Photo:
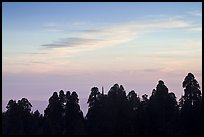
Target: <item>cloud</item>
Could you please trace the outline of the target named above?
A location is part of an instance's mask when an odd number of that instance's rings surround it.
[[[93,27],[87,27],[83,30],[82,28],[80,32],[78,28],[72,33],[78,33],[77,37],[70,37],[63,39],[61,39],[55,42],[41,45],[43,47],[52,48],[73,47],[77,47],[87,45],[91,46],[93,47],[89,49],[98,48],[108,46],[112,46],[125,43],[136,39],[140,34],[157,31],[163,30],[185,28],[191,26],[189,22],[182,20],[178,18],[174,18],[163,16],[167,18],[163,18],[158,20],[153,20],[142,22],[131,22],[123,23],[111,24],[107,24],[100,26],[100,25]],[[44,27],[48,27],[49,29],[53,29],[61,27],[53,23],[50,24],[48,24]],[[68,28],[64,28],[65,31]],[[88,26],[90,25],[85,25]]]
[[[31,63],[42,64],[49,64],[47,62],[37,61],[31,61]]]
[[[69,37],[57,40],[47,44],[43,44],[40,46],[45,48],[44,51],[49,54],[45,56],[40,56],[41,59],[45,59],[46,57],[53,58],[65,58],[77,55],[77,53],[79,53],[90,50],[94,50],[105,47],[111,47],[121,45],[126,45],[126,43],[136,40],[139,37],[143,36],[143,34],[151,32],[156,32],[161,30],[166,31],[168,31],[168,29],[183,28],[187,28],[192,25],[189,22],[181,20],[175,19],[171,19],[167,18],[162,20],[152,21],[153,20],[142,22],[130,22],[124,23],[110,24],[112,25],[105,24],[107,25],[97,27],[81,29],[81,31],[77,31],[78,33],[77,37]]]
[[[53,22],[48,22],[50,23],[47,23],[42,26],[45,31],[54,32],[59,32],[64,31],[63,26],[61,26]]]
[[[158,72],[160,70],[158,69],[145,69],[142,71],[147,72]]]
[[[155,29],[153,30],[160,29],[169,29],[180,28],[184,28],[190,26],[190,23],[187,22],[182,20],[173,20],[170,18],[169,20],[158,22],[147,23],[146,26],[142,25],[144,27],[142,28],[149,29]]]
[[[93,39],[85,38],[71,37],[72,38],[67,38],[61,39],[58,41],[54,43],[49,44],[45,44],[41,45],[41,46],[49,48],[56,48],[69,47],[73,47],[78,46],[82,45],[80,46],[87,45],[91,45],[95,44],[100,41],[104,41],[101,39]]]
[[[188,12],[190,15],[197,16],[201,17],[202,15],[202,14],[199,10],[196,10]]]
[[[57,47],[55,48],[60,47],[58,48],[62,47],[66,47],[66,45],[60,44],[45,44],[40,46],[51,48],[54,48]]]
[[[193,32],[202,32],[202,27],[191,27],[193,28],[189,28],[186,30]]]
[[[48,54],[46,53],[42,52],[44,53],[36,52],[31,52],[29,53],[25,53],[25,54],[38,55],[43,55]]]
[[[161,14],[157,14],[155,15],[147,15],[146,17],[147,19],[151,19],[156,21],[160,20],[164,20],[169,19],[170,20],[181,19],[185,18],[185,15],[175,15]]]
[[[89,33],[100,33],[104,31],[97,29],[85,29],[87,30],[83,30],[82,32]]]
[[[88,62],[76,59],[88,54],[91,53],[91,50],[98,50],[101,48],[117,47],[118,45],[122,45],[126,46],[132,41],[136,41],[142,37],[149,33],[160,31],[160,30],[165,31],[172,29],[188,28],[193,25],[185,20],[177,18],[172,19],[168,18],[156,20],[151,20],[142,22],[138,22],[134,21],[132,22],[109,24],[98,24],[94,26],[86,27],[90,25],[84,24],[85,25],[79,24],[75,24],[79,29],[71,28],[75,31],[70,31],[66,33],[66,26],[63,27],[58,24],[48,24],[43,27],[51,29],[52,28],[64,28],[63,34],[63,38],[54,39],[53,41],[46,43],[40,45],[39,53],[37,52],[33,54],[32,53],[28,55],[23,57],[19,56],[15,60],[23,62],[22,60],[26,63],[32,63],[32,65],[23,65],[17,64],[17,68],[14,64],[12,65],[7,65],[5,70],[12,68],[16,68],[15,71],[20,70],[26,71],[23,67],[30,71],[46,73],[58,71],[64,72],[67,71],[67,67],[69,67],[69,71],[72,72],[78,71],[76,69],[82,70],[88,69],[87,65],[83,65]],[[152,56],[162,56],[166,58],[171,58],[172,55],[178,55],[177,53],[173,54],[159,54],[159,53]],[[118,62],[117,63],[121,61],[126,63],[126,58],[119,57],[114,60]],[[144,70],[147,72],[153,71],[155,70]],[[41,63],[46,61],[48,64]],[[13,61],[11,58],[10,60],[11,64]],[[37,68],[43,68],[41,69],[35,69]],[[90,52],[85,53],[89,50]],[[100,65],[95,68],[100,67]],[[70,28],[73,26],[69,26]],[[47,54],[40,54],[45,53]]]

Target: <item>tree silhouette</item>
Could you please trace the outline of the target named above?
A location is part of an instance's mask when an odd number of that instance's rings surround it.
[[[40,114],[37,109],[35,112],[31,111],[32,106],[26,97],[18,101],[11,99],[8,103],[6,112],[2,112],[2,129],[3,135],[29,135],[33,134],[58,135],[74,135],[78,134],[99,135],[103,134],[106,135],[117,135],[115,134],[124,135],[202,135],[202,96],[199,84],[192,73],[189,73],[184,79],[182,86],[184,89],[184,95],[179,100],[179,105],[174,93],[169,91],[163,80],[159,80],[155,90],[154,88],[150,97],[145,94],[140,98],[138,94],[132,89],[126,96],[126,91],[122,85],[114,84],[110,89],[107,94],[104,94],[103,87],[101,93],[97,87],[90,88],[92,89],[87,102],[89,107],[86,116],[84,117],[79,105],[79,99],[78,94],[74,91],[72,92],[66,90],[66,95],[63,90],[59,90],[59,94],[55,91],[49,99],[49,103],[47,107],[44,111],[44,115]]]
[[[114,84],[113,88],[112,86],[108,93],[107,104],[108,104],[107,109],[106,111],[109,122],[108,125],[108,134],[127,134],[129,129],[130,129],[130,112],[130,108],[128,105],[128,101],[126,95],[126,93],[123,86],[122,85]]]
[[[106,134],[106,118],[105,111],[106,107],[105,105],[106,97],[105,95],[100,93],[97,87],[93,87],[90,94],[87,102],[89,106],[88,112],[86,116],[86,127],[89,135],[90,134]]]
[[[136,134],[138,131],[138,134],[143,135],[149,134],[150,125],[149,118],[149,102],[148,95],[144,94],[143,96],[142,94],[142,99],[139,106],[138,110],[137,121],[138,119],[137,124],[138,125],[136,131],[137,131]]]
[[[5,125],[4,134],[29,134],[31,133],[30,128],[31,130],[31,126],[30,123],[32,123],[31,119],[31,115],[30,113],[32,105],[31,104],[26,98],[22,98],[20,101],[19,99],[17,104],[15,100],[10,100],[7,105],[7,110],[4,116],[5,120],[4,119]]]
[[[159,80],[159,81],[155,91],[154,89],[150,98],[149,107],[150,126],[150,134],[174,134],[174,133],[176,129],[174,129],[175,123],[173,122],[178,114],[178,106],[176,101],[176,97],[174,93],[168,93],[168,88],[167,88],[162,80]]]
[[[182,96],[180,100],[181,112],[181,124],[183,125],[182,128],[182,133],[185,134],[198,135],[202,134],[202,99],[201,94],[200,87],[197,81],[192,73],[188,73],[188,74],[185,78],[182,85],[184,89],[184,96]]]
[[[37,110],[33,113],[31,113],[32,117],[32,124],[31,133],[33,134],[37,134],[38,135],[43,134],[43,115],[38,112],[40,111]]]
[[[130,127],[129,131],[130,129],[129,133],[132,134],[139,134],[139,129],[138,131],[140,124],[139,126],[139,121],[138,117],[139,113],[140,99],[138,95],[136,94],[134,90],[133,90],[129,92],[127,96],[128,102],[129,103],[129,107],[130,119],[129,124],[130,126],[129,129]]]
[[[63,90],[60,90],[59,95],[59,100],[63,111],[65,109],[66,99],[66,97]],[[63,113],[64,115],[64,112]]]
[[[69,96],[69,91],[67,94],[67,97],[70,98],[66,100],[68,100],[66,105],[65,116],[65,134],[85,134],[85,120],[84,120],[82,111],[80,109],[80,105],[79,107],[78,100],[79,102],[78,96],[76,92],[72,92],[71,96]]]
[[[61,134],[63,129],[61,125],[62,120],[62,116],[63,108],[61,105],[60,98],[59,100],[58,93],[56,92],[54,92],[52,96],[49,99],[49,103],[47,107],[44,112],[45,123],[44,130],[46,134]]]
[[[7,109],[6,113],[5,114],[5,134],[23,134],[22,128],[22,124],[20,114],[18,107],[18,105],[15,100],[9,100],[9,101],[6,107]]]

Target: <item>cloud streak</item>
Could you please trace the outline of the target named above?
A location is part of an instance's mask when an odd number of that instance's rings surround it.
[[[146,69],[142,70],[145,72],[156,73],[154,72],[159,72],[159,69]]]
[[[79,46],[88,45],[92,45],[98,43],[96,42],[104,41],[101,39],[93,39],[85,38],[71,37],[73,38],[67,38],[61,39],[58,41],[50,44],[46,44],[40,45],[43,47],[52,48],[56,48],[71,47]]]
[[[42,26],[45,31],[52,32],[59,32],[63,31],[63,27],[56,24],[57,23],[51,22],[49,23],[47,23]]]
[[[202,13],[200,11],[196,10],[188,12],[190,15],[201,17],[202,15]]]
[[[63,38],[59,38],[49,43],[45,43],[39,46],[41,47],[39,53],[37,52],[26,58],[23,58],[25,62],[33,64],[25,67],[30,71],[31,70],[36,71],[40,71],[44,72],[45,69],[47,73],[55,71],[67,71],[67,67],[69,66],[69,71],[74,70],[75,72],[77,67],[84,70],[90,65],[85,65],[82,63],[83,58],[79,60],[76,58],[91,54],[94,49],[94,57],[96,53],[100,53],[99,49],[104,48],[114,50],[110,47],[115,47],[123,45],[125,46],[140,40],[141,37],[145,37],[146,34],[151,33],[157,32],[162,30],[162,32],[174,29],[183,31],[183,29],[188,29],[194,25],[187,21],[180,18],[166,18],[156,20],[152,20],[141,22],[134,22],[136,21],[131,22],[112,24],[105,24],[97,26],[87,27],[83,27],[87,25],[85,24],[82,25],[81,29],[76,29],[78,30],[72,32],[66,33],[63,32]],[[143,54],[147,57],[156,58],[172,58],[172,55],[178,57],[178,53],[161,54],[157,52],[157,53],[149,55]],[[47,25],[48,28],[57,27],[56,24],[52,23]],[[123,62],[128,59],[117,58],[116,62]],[[101,68],[100,64],[99,66],[94,66],[94,69]],[[35,68],[44,68],[42,69],[33,69]],[[18,61],[22,58],[18,57]],[[76,33],[78,35],[71,35]],[[146,72],[150,72],[151,71],[146,70]],[[109,59],[107,62],[111,62]],[[42,63],[47,62],[48,64]],[[47,54],[40,54],[45,53]]]
[[[100,25],[96,28],[92,26],[94,28],[91,28],[81,29],[81,31],[77,31],[78,35],[77,37],[69,37],[62,39],[59,40],[55,42],[47,44],[43,44],[41,45],[42,47],[51,48],[64,48],[73,47],[72,49],[75,47],[91,46],[90,47],[89,49],[101,48],[100,47],[112,46],[120,44],[134,40],[138,38],[141,34],[151,32],[163,30],[173,29],[186,28],[187,28],[192,25],[188,22],[177,18],[165,17],[165,18],[157,20],[152,20],[141,23],[136,22],[132,22],[117,24],[106,25],[102,27]],[[56,28],[56,24],[50,23],[52,24],[47,24],[46,28],[47,27],[52,27]]]

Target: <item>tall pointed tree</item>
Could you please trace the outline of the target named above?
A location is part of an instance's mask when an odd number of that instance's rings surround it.
[[[98,88],[97,87],[93,87],[91,90],[91,92],[88,99],[88,102],[87,102],[89,106],[88,112],[86,116],[86,126],[89,134],[104,134],[105,132],[105,122],[106,124],[105,117],[105,110],[106,108],[104,102],[105,104],[105,95],[100,93]],[[103,88],[102,91],[103,93]]]
[[[72,134],[70,135],[77,134],[85,134],[85,125],[84,121],[85,123],[83,116],[83,112],[82,112],[78,103],[79,103],[79,99],[77,94],[74,90],[74,93],[73,91],[69,97],[69,92],[67,92],[66,96],[69,98],[67,98],[68,100],[66,104],[65,113],[65,133],[63,134]]]
[[[173,123],[174,115],[175,114],[178,112],[178,109],[175,95],[172,93],[168,93],[168,89],[162,80],[159,80],[157,87],[156,85],[156,90],[153,90],[152,95],[150,98],[149,105],[148,104],[150,125],[149,131],[150,129],[150,134],[171,134],[170,131]],[[172,134],[174,134],[173,132]]]
[[[44,112],[45,121],[45,125],[44,129],[46,134],[61,134],[63,129],[62,130],[61,122],[63,109],[61,105],[60,98],[59,100],[58,93],[56,92],[54,92],[52,96],[49,99],[49,103],[47,107]]]
[[[192,73],[188,73],[188,74],[185,78],[182,85],[184,89],[184,94],[181,98],[180,100],[181,112],[182,133],[186,134],[197,135],[202,133],[202,97],[200,87],[197,81]]]

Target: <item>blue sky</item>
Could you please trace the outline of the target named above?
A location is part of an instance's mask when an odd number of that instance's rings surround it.
[[[202,86],[202,37],[202,3],[197,2],[165,3],[158,2],[150,3],[137,2],[133,3],[94,3],[90,2],[72,3],[71,2],[61,3],[54,2],[48,3],[8,3],[4,2],[2,5],[2,32],[3,66],[2,70],[3,76],[3,100],[14,99],[19,99],[24,96],[32,100],[47,100],[53,91],[66,90],[77,91],[80,98],[87,98],[90,92],[91,87],[96,86],[100,87],[104,86],[107,92],[114,83],[123,84],[127,93],[133,89],[140,95],[145,94],[151,95],[152,88],[155,88],[159,79],[164,80],[169,90],[175,92],[178,98],[184,93],[181,84],[188,72],[192,72]]]
[[[195,2],[194,3],[190,2],[185,3],[181,2],[173,3],[166,2],[164,3],[156,2],[142,3],[144,2],[130,3],[122,2],[116,3],[92,2],[88,2],[75,3],[71,2],[67,3],[61,2],[60,3],[54,2],[49,3],[45,2],[37,3],[33,2],[25,3],[3,3],[3,17],[6,19],[3,22],[6,29],[24,29],[22,28],[29,29],[37,29],[34,27],[41,27],[42,23],[53,22],[65,22],[87,21],[99,23],[102,22],[110,23],[114,23],[130,21],[139,19],[138,21],[145,18],[144,16],[159,15],[165,14],[171,15],[188,14],[186,13],[198,10],[198,12],[201,12],[201,3]]]

